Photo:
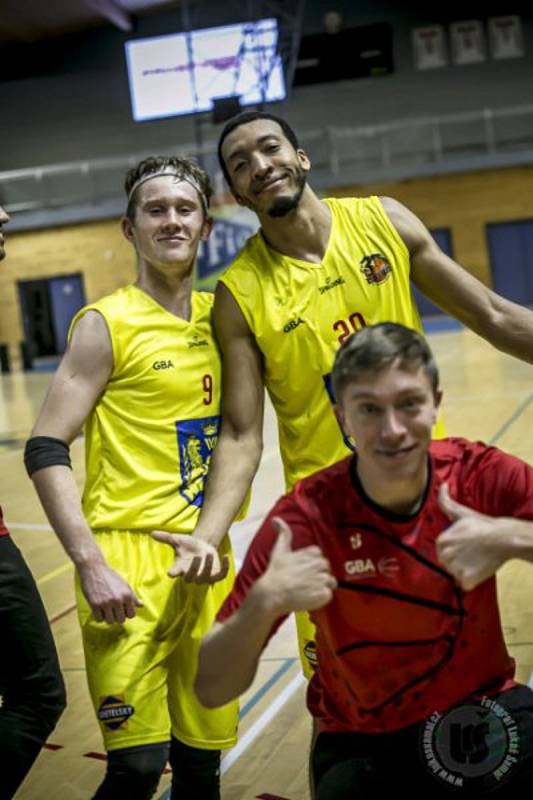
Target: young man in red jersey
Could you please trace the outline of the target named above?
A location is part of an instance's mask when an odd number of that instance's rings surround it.
[[[278,501],[254,539],[232,592],[218,615],[218,621],[203,642],[196,686],[201,702],[214,707],[242,693],[252,681],[263,647],[288,613],[308,609],[317,628],[318,669],[311,680],[306,701],[320,728],[312,758],[317,800],[343,800],[402,786],[416,797],[481,796],[489,791],[499,798],[523,797],[533,778],[533,691],[514,682],[514,664],[504,644],[496,595],[495,571],[507,560],[519,557],[533,562],[533,469],[523,462],[492,447],[457,438],[431,442],[431,431],[441,399],[437,369],[427,344],[418,333],[390,322],[359,330],[338,352],[332,376],[341,427],[358,442],[356,454],[299,482],[292,493]]]

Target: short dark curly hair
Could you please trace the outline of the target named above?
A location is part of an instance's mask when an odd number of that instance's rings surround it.
[[[336,401],[340,402],[343,393],[349,384],[357,380],[361,374],[369,372],[378,372],[397,360],[401,369],[423,368],[427,375],[435,395],[439,387],[439,375],[437,366],[430,348],[424,337],[416,331],[398,323],[385,322],[362,328],[347,339],[337,352],[332,373],[332,387]]]
[[[226,165],[222,156],[222,147],[225,139],[232,131],[241,126],[257,120],[270,120],[275,122],[279,125],[288,141],[296,151],[301,147],[296,134],[290,125],[282,118],[269,112],[259,111],[245,111],[233,117],[227,122],[220,135],[217,151],[219,163],[225,179],[231,189],[231,180]]]
[[[190,177],[202,190],[208,208],[213,192],[208,174],[191,158],[175,156],[151,156],[144,159],[135,166],[128,170],[125,178],[124,189],[128,198],[132,188],[136,182],[145,176],[161,171],[168,167],[175,169],[177,173],[185,178]],[[136,196],[138,191],[134,191],[128,202],[126,216],[133,222],[137,205]]]

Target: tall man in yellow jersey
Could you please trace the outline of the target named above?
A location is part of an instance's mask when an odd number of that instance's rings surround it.
[[[77,596],[90,691],[108,753],[108,769],[94,800],[144,800],[153,796],[168,757],[173,770],[172,800],[218,800],[220,749],[234,745],[238,712],[234,703],[214,713],[199,705],[192,690],[199,643],[231,585],[230,548],[224,531],[219,540],[192,536],[202,503],[205,476],[219,430],[220,362],[211,327],[212,295],[192,291],[192,273],[199,243],[208,237],[212,222],[207,211],[212,190],[206,173],[187,159],[158,157],[144,160],[126,176],[128,209],[121,228],[137,252],[139,280],[84,308],[74,319],[69,347],[58,369],[26,449],[26,463],[50,521],[76,567]],[[69,445],[85,422],[87,477],[81,504],[70,467]],[[176,581],[167,576],[175,552],[164,544],[171,535],[180,558],[171,573],[184,579]]]
[[[277,414],[281,452],[288,491],[296,481],[343,458],[348,450],[333,410],[329,378],[336,349],[352,332],[366,325],[390,320],[420,330],[420,322],[409,287],[410,277],[427,297],[500,349],[533,363],[533,313],[494,294],[440,250],[426,228],[414,214],[392,198],[353,198],[320,200],[306,181],[311,163],[287,122],[266,112],[245,112],[228,121],[219,140],[219,160],[236,201],[257,213],[261,229],[250,238],[220,281],[215,295],[214,322],[223,357],[223,424],[206,491],[206,498],[196,533],[202,537],[221,536],[233,520],[257,469],[262,449],[263,395],[266,386]],[[303,632],[301,644],[313,658],[309,632]]]

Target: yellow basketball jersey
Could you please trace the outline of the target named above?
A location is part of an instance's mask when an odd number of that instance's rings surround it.
[[[210,459],[219,431],[220,361],[211,326],[212,294],[193,291],[191,322],[175,317],[141,290],[132,284],[82,309],[74,319],[72,325],[90,309],[98,311],[106,321],[112,344],[114,367],[106,389],[87,421],[85,428],[86,463],[86,482],[83,497],[83,510],[92,529],[164,530],[185,533],[194,529],[203,499],[204,483]]]
[[[345,457],[348,451],[333,410],[330,374],[336,349],[352,333],[363,326],[386,321],[398,322],[421,332],[421,323],[411,292],[409,278],[410,260],[407,248],[386,214],[378,198],[325,199],[332,215],[332,225],[326,253],[319,265],[284,256],[267,245],[260,231],[250,238],[235,260],[221,278],[238,303],[264,357],[265,383],[277,414],[281,455],[288,489],[298,480]],[[437,425],[436,435],[444,434]]]

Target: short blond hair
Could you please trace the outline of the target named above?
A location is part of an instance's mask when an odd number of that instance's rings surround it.
[[[205,199],[205,208],[208,208],[213,192],[209,177],[196,161],[190,158],[175,156],[151,156],[144,159],[127,172],[124,185],[126,196],[129,197],[126,215],[133,222],[137,205],[136,199],[137,191],[132,187],[147,176],[162,172],[167,169],[174,170],[178,178],[182,175],[184,180],[191,179],[192,184],[198,186]]]

